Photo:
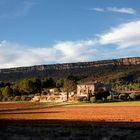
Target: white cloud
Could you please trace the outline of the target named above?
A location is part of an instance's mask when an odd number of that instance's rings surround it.
[[[48,46],[44,47],[34,47],[11,42],[4,40],[0,42],[0,68],[7,68],[11,67],[28,66],[42,64],[58,63],[75,62],[98,60],[117,58],[121,57],[140,56],[140,38],[139,40],[140,34],[140,20],[136,21],[135,21],[122,24],[116,27],[110,29],[110,30],[103,34],[98,35],[98,37],[92,39],[75,41],[61,41],[56,43],[49,47]]]
[[[102,8],[99,8],[98,7],[94,8],[88,9],[92,11],[93,10],[99,12],[103,12],[106,11]]]
[[[132,8],[123,7],[123,8],[112,7],[108,7],[107,10],[108,11],[121,13],[130,14],[136,14],[136,10],[135,10]]]
[[[41,47],[35,48],[29,46],[21,45],[16,43],[12,43],[4,40],[0,42],[0,68],[15,67],[23,66],[27,66],[41,64],[54,63],[73,62],[82,61],[86,61],[90,60],[95,51],[92,47],[95,43],[97,41],[92,40],[71,42],[69,41],[63,42],[59,42],[53,45],[54,46],[49,48],[45,47]]]
[[[124,7],[120,8],[116,7],[109,7],[105,8],[95,7],[96,8],[92,8],[88,9],[91,10],[99,12],[113,12],[127,14],[136,14],[136,10],[132,8]]]
[[[122,24],[116,27],[111,29],[111,30],[106,33],[102,35],[99,35],[100,39],[99,43],[100,42],[103,45],[108,44],[112,44],[116,45],[120,48],[124,48],[131,47],[139,46],[140,47],[140,20],[136,21],[130,22],[123,24]]]

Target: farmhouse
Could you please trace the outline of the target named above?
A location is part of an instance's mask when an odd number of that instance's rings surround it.
[[[43,94],[44,95],[36,96],[32,99],[32,101],[49,102],[58,102],[75,101],[83,101],[84,97],[86,100],[90,100],[90,97],[95,96],[96,96],[97,101],[101,99],[99,98],[106,97],[106,94],[107,96],[110,90],[111,92],[111,89],[106,85],[100,82],[96,82],[92,83],[88,83],[78,84],[77,87],[77,93],[75,90],[68,93],[66,91],[64,92],[61,88],[60,92],[58,89],[55,88],[47,90],[49,91],[44,91]],[[107,94],[104,92],[108,92]]]
[[[96,82],[92,83],[88,83],[82,84],[77,85],[77,96],[82,96],[80,97],[84,96],[82,97],[87,97],[89,93],[92,95],[93,95],[100,92],[110,91],[112,89],[110,87],[100,82]]]

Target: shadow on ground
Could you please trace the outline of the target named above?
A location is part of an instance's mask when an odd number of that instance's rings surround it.
[[[120,139],[127,140],[140,140],[140,122],[134,123],[127,122],[123,123],[119,122],[115,123],[105,122],[94,122],[74,121],[66,121],[60,120],[62,121],[56,120],[0,120],[0,140],[57,140],[86,140],[122,140]]]

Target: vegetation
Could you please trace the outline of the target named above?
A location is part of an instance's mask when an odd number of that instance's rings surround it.
[[[57,88],[55,89],[60,90],[62,87],[64,91],[67,91],[67,100],[69,96],[69,92],[76,90],[76,86],[77,78],[71,75],[66,78],[62,79],[62,78],[55,80],[53,78],[49,77],[47,77],[43,79],[35,78],[35,77],[27,79],[20,80],[20,81],[15,83],[11,82],[0,82],[0,101],[28,101],[32,99],[35,95],[47,94],[51,91],[48,90],[52,88]]]
[[[140,93],[132,93],[126,94],[125,91],[131,91],[135,90],[140,91],[140,64],[126,65],[115,63],[121,61],[117,60],[109,60],[107,61],[89,62],[77,63],[67,64],[39,66],[23,68],[8,69],[4,69],[0,71],[0,85],[0,101],[19,100],[30,100],[32,96],[37,95],[44,95],[49,94],[51,88],[55,88],[59,91],[63,91],[67,92],[67,100],[69,100],[69,92],[76,92],[76,85],[81,83],[88,82],[98,81],[109,85],[112,87],[112,91],[116,93],[116,96],[111,96],[109,92],[97,92],[100,94],[95,94],[94,99],[89,91],[88,97],[81,100],[92,102],[96,102],[97,100],[101,100],[105,102],[108,101],[113,101],[140,100]]]

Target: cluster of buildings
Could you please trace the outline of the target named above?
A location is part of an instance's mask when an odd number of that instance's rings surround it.
[[[69,92],[69,93],[56,90],[57,89],[50,89],[48,94],[39,96],[33,96],[35,97],[31,100],[33,101],[50,102],[58,102],[75,101],[79,101],[77,100],[82,101],[84,98],[84,100],[88,100],[87,99],[90,93],[90,96],[94,96],[95,94],[99,94],[105,92],[110,92],[111,90],[112,89],[108,86],[100,82],[93,82],[95,83],[91,83],[79,84],[77,86],[77,90],[75,91]]]

